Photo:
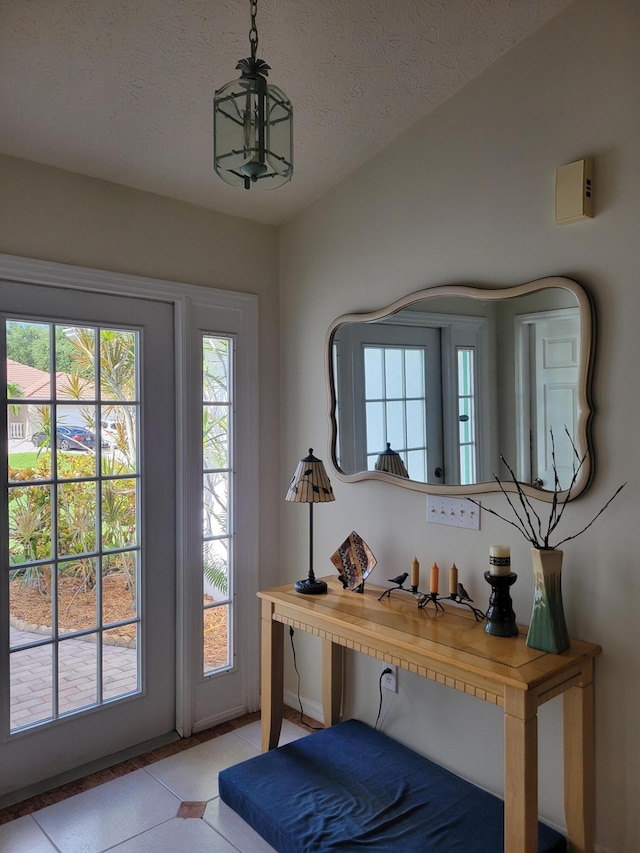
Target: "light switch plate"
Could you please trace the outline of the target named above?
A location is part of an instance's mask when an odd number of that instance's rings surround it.
[[[480,529],[480,507],[468,500],[431,495],[427,495],[427,522],[478,530]]]

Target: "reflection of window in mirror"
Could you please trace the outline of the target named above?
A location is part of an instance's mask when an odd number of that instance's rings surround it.
[[[375,346],[368,344],[363,349],[364,361],[365,425],[367,457],[366,470],[373,470],[379,454],[388,443],[395,452],[399,453],[411,478],[425,481],[427,469],[427,435],[426,420],[427,404],[426,369],[427,347],[403,347]]]
[[[337,427],[336,455],[342,471],[373,471],[379,453],[389,444],[402,458],[411,480],[436,484],[478,482],[481,472],[490,469],[490,431],[484,426],[491,392],[487,392],[485,405],[481,406],[475,389],[480,385],[488,390],[491,386],[486,352],[488,318],[406,310],[382,322],[345,325],[337,329],[333,338],[333,360],[338,404],[335,412]]]
[[[460,471],[460,485],[472,484],[478,481],[476,458],[477,438],[475,360],[475,349],[471,347],[457,347],[457,380],[458,414],[459,425],[458,436]]]

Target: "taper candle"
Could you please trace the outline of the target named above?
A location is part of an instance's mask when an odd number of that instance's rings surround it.
[[[411,586],[417,588],[419,585],[419,568],[420,570],[419,562],[416,557],[414,557],[411,566],[411,571],[410,578]]]
[[[438,564],[434,562],[431,568],[430,573],[430,586],[429,590],[431,594],[437,594],[439,586],[439,569]]]
[[[489,568],[490,574],[495,575],[507,575],[511,573],[510,547],[502,545],[490,545]]]
[[[449,571],[449,591],[450,595],[455,595],[458,591],[458,571],[457,567],[455,563],[453,563]]]

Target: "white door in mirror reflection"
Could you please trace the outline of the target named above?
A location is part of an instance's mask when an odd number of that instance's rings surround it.
[[[338,414],[338,425],[352,425],[339,443],[340,462],[344,470],[373,470],[379,455],[388,445],[401,456],[411,480],[436,483],[443,481],[442,401],[440,329],[388,325],[380,326],[363,324],[352,326],[334,339],[335,354],[338,361],[347,361],[338,372],[340,408]],[[348,440],[352,429],[355,440]]]
[[[580,322],[577,308],[521,316],[517,319],[526,328],[530,383],[529,394],[531,410],[531,422],[536,427],[532,432],[528,474],[522,477],[549,490],[554,490],[554,459],[561,487],[566,488],[570,485],[577,459],[570,438],[576,435],[578,415],[578,399]]]

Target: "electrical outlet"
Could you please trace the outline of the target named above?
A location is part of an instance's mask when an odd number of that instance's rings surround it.
[[[384,673],[382,677],[382,687],[393,692],[397,692],[397,666],[390,664],[386,664],[383,671]],[[384,670],[390,670],[390,672],[384,672]]]
[[[427,495],[427,521],[433,523],[478,530],[480,529],[480,508],[469,500],[445,497],[433,495]]]

